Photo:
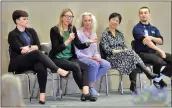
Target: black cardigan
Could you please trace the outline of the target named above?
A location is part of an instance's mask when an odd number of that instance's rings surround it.
[[[9,50],[10,54],[10,61],[8,69],[9,73],[10,72],[14,71],[16,66],[17,66],[20,61],[20,56],[24,56],[21,54],[21,50],[20,48],[27,45],[26,42],[21,33],[18,29],[17,26],[15,29],[11,31],[8,35]],[[31,45],[37,45],[39,49],[41,48],[39,39],[36,32],[33,28],[26,28],[25,31],[28,35],[30,38]]]
[[[56,54],[57,54],[63,51],[66,47],[66,44],[65,46],[63,38],[60,34],[59,28],[56,26],[55,26],[51,28],[50,31],[50,39],[52,44],[52,48],[49,54],[49,56],[51,59],[55,58]],[[75,55],[75,50],[74,46],[75,46],[79,49],[84,49],[89,47],[89,44],[83,43],[82,44],[78,37],[77,32],[75,27],[73,25],[73,33],[75,33],[75,37],[73,41],[72,39],[72,46],[71,51],[73,55],[73,58],[77,58],[76,53]]]

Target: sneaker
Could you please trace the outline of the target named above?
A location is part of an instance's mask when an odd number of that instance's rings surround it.
[[[89,91],[90,93],[90,95],[95,96],[100,96],[100,94],[96,91],[94,87],[90,87]]]
[[[161,87],[162,88],[167,87],[167,85],[165,81],[164,82],[162,78],[159,82],[159,83]]]

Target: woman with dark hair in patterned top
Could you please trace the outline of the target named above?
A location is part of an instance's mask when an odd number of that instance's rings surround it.
[[[151,73],[146,67],[145,65],[139,56],[132,50],[128,49],[126,45],[125,44],[124,36],[123,35],[120,31],[116,29],[117,27],[121,22],[122,18],[120,14],[118,13],[112,13],[109,17],[109,27],[107,27],[105,31],[102,33],[102,37],[100,43],[100,44],[106,55],[106,59],[111,63],[112,68],[116,69],[123,74],[125,74],[129,75],[130,81],[131,81],[130,90],[135,93],[137,93],[136,88],[136,80],[137,72],[139,72],[135,69],[138,69],[144,72],[149,79],[154,79],[156,78],[156,74]],[[156,84],[155,84],[153,85],[160,86]]]

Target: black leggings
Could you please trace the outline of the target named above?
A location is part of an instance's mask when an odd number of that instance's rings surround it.
[[[73,75],[74,79],[78,86],[81,91],[83,87],[84,86],[88,86],[89,82],[88,79],[89,81],[88,76],[88,72],[89,66],[86,64],[82,62],[77,59],[72,58],[68,59],[60,58],[57,58],[53,59],[53,60],[57,66],[68,71],[72,71],[73,73]]]
[[[36,51],[33,51],[29,53],[25,54],[21,56],[19,56],[17,63],[18,64],[15,70],[16,70],[16,74],[18,74],[23,73],[23,72],[28,70],[32,70],[37,73],[39,87],[40,89],[40,93],[45,93],[45,91],[47,80],[47,68],[51,69],[53,73],[54,72],[55,72],[59,69],[55,64],[48,56],[44,54],[40,51],[38,50],[34,50]]]

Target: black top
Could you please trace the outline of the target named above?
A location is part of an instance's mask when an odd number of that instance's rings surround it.
[[[15,70],[14,67],[16,67],[16,65],[17,65],[19,61],[18,61],[20,56],[24,56],[21,53],[21,47],[26,46],[27,46],[27,44],[22,34],[23,33],[19,31],[17,27],[15,29],[10,32],[9,31],[8,38],[9,47],[10,57],[10,61],[8,69],[9,72],[11,72]],[[33,28],[26,28],[25,31],[28,35],[30,39],[30,44],[33,45],[37,45],[40,50],[41,45],[40,47],[40,42],[36,32]]]
[[[56,58],[55,56],[59,53],[63,51],[66,47],[66,44],[65,46],[63,36],[60,35],[60,32],[58,27],[56,26],[55,26],[51,28],[50,31],[50,37],[52,45],[52,48],[49,54],[49,55],[51,59]],[[75,37],[74,40],[71,41],[72,46],[71,50],[73,57],[73,58],[77,58],[76,54],[75,53],[75,49],[74,45],[75,46],[79,49],[84,49],[89,47],[89,44],[83,43],[82,44],[78,37],[77,32],[75,27],[73,25],[73,33],[75,33]]]

